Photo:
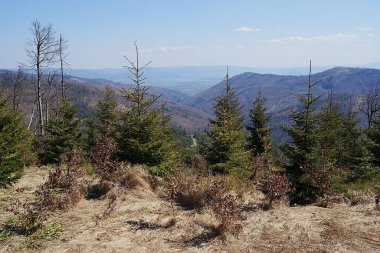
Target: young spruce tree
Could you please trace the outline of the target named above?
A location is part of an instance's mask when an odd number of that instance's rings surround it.
[[[252,152],[252,156],[257,156],[265,154],[270,153],[271,145],[271,137],[270,135],[271,129],[268,124],[269,118],[266,114],[266,110],[265,105],[266,99],[262,95],[262,91],[260,90],[254,101],[251,109],[249,114],[250,124],[246,129],[250,132],[250,136],[248,138],[248,147]]]
[[[86,120],[86,129],[84,132],[84,149],[87,154],[91,153],[91,150],[95,147],[98,140],[102,142],[102,139],[108,138],[115,139],[117,118],[118,114],[117,107],[117,101],[115,95],[115,90],[111,87],[106,87],[102,92],[102,97],[98,100],[96,110],[96,118],[90,118]]]
[[[307,94],[300,97],[299,100],[302,106],[301,111],[296,111],[292,108],[290,118],[293,124],[285,126],[285,129],[292,139],[292,142],[283,146],[283,150],[289,162],[287,169],[287,173],[294,189],[291,195],[291,202],[296,202],[309,203],[315,201],[319,196],[323,195],[328,187],[328,182],[327,175],[319,166],[318,162],[319,158],[318,149],[318,118],[315,114],[315,104],[321,96],[313,96],[312,89],[318,82],[311,82],[311,63],[310,61],[310,68]]]
[[[348,109],[342,116],[340,131],[339,138],[340,136],[340,141],[338,149],[337,165],[341,167],[348,168],[352,168],[359,165],[363,156],[365,152],[365,147],[362,142],[361,135],[361,131],[358,125],[357,114],[354,109],[354,104],[351,99],[348,105]]]
[[[369,140],[370,138],[371,144],[369,150],[371,155],[372,161],[372,168],[371,170],[366,172],[367,175],[373,178],[376,177],[376,178],[380,178],[380,115],[378,115],[374,121],[373,124],[372,128],[369,130],[368,135]]]
[[[102,98],[98,101],[97,108],[97,112],[96,112],[98,123],[98,128],[101,135],[111,136],[113,137],[115,133],[116,124],[117,118],[117,101],[115,97],[115,93],[114,89],[110,87],[106,87],[103,91],[102,94]]]
[[[46,130],[46,134],[43,140],[44,145],[42,153],[39,156],[40,161],[44,164],[56,164],[61,162],[61,155],[71,155],[74,150],[80,149],[81,145],[81,141],[80,120],[76,116],[76,108],[71,105],[67,97],[62,97],[59,104],[55,110],[56,114],[55,118],[51,119],[47,123],[45,130]]]
[[[118,157],[123,161],[127,161],[136,164],[144,164],[151,167],[152,172],[159,174],[164,174],[170,169],[177,158],[177,154],[175,147],[174,137],[169,123],[170,117],[164,113],[164,104],[158,105],[159,96],[147,94],[148,88],[143,86],[145,82],[145,78],[143,78],[143,70],[149,63],[141,67],[139,63],[138,45],[135,42],[136,54],[136,61],[135,63],[126,58],[130,66],[126,66],[132,75],[133,86],[129,89],[121,89],[122,97],[125,99],[127,107],[121,113],[120,121],[117,128]]]
[[[331,89],[328,95],[327,103],[323,106],[319,116],[319,126],[318,141],[319,145],[318,149],[320,162],[319,163],[324,171],[328,171],[339,165],[338,164],[338,160],[341,154],[342,150],[342,132],[343,116],[342,111],[339,105],[334,100],[334,95]]]
[[[228,70],[227,68],[225,95],[217,98],[214,106],[215,120],[210,120],[211,130],[207,135],[209,144],[205,149],[205,155],[206,159],[212,167],[215,172],[224,173],[230,173],[244,175],[248,173],[250,165],[249,158],[249,152],[244,149],[245,144],[244,140],[245,134],[243,128],[243,118],[240,114],[241,107],[237,98],[229,82]]]
[[[21,177],[24,165],[30,163],[33,159],[31,150],[32,138],[30,134],[23,124],[21,115],[13,110],[7,101],[0,100],[0,188],[9,186]]]

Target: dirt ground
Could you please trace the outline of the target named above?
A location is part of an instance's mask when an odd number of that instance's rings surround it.
[[[230,236],[224,241],[217,237],[212,236],[210,226],[216,222],[207,210],[200,211],[186,210],[173,205],[161,197],[159,193],[144,189],[136,189],[128,192],[119,192],[115,209],[107,216],[102,215],[108,206],[108,200],[89,200],[83,199],[73,208],[65,212],[57,212],[50,216],[47,222],[53,222],[62,225],[63,231],[54,239],[44,240],[37,245],[26,243],[28,239],[24,236],[11,236],[0,243],[0,253],[11,252],[65,252],[69,253],[82,252],[234,252],[380,252],[380,211],[376,210],[374,203],[360,204],[353,206],[345,204],[335,204],[328,208],[313,206],[288,207],[279,205],[267,212],[257,208],[255,204],[247,202],[240,222],[243,228],[238,236]],[[15,185],[8,189],[0,189],[0,221],[2,225],[11,214],[5,210],[17,198],[31,198],[34,191],[47,177],[46,169],[33,168],[28,170],[23,178]]]

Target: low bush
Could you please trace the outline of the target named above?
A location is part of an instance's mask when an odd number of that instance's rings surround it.
[[[96,141],[95,146],[91,150],[90,156],[92,161],[96,168],[96,173],[100,176],[102,180],[115,181],[115,172],[123,168],[123,164],[118,162],[113,159],[113,154],[116,148],[116,142],[112,137],[104,136]]]
[[[57,167],[52,171],[49,174],[48,180],[35,192],[38,198],[38,205],[40,206],[41,210],[52,211],[59,209],[60,210],[65,210],[75,205],[80,199],[84,194],[86,190],[86,186],[84,182],[79,179],[85,174],[85,170],[81,165],[81,157],[77,154],[73,154],[71,160],[67,162],[66,161],[67,165],[61,165]]]
[[[210,204],[215,197],[225,192],[227,189],[225,181],[221,178],[213,177],[204,177],[192,169],[188,168],[181,168],[183,169],[178,169],[171,174],[164,180],[167,191],[167,195],[170,200],[176,202],[181,206],[188,209],[194,209],[201,208],[208,204]]]
[[[240,217],[243,210],[243,201],[242,194],[227,194],[223,195],[217,195],[214,199],[211,204],[211,209],[219,223],[215,228],[215,232],[225,241],[227,234],[232,234],[236,236],[239,234],[242,228],[241,224],[237,223],[237,222]]]
[[[253,157],[253,173],[251,179],[257,179],[257,188],[265,195],[268,202],[264,205],[264,209],[270,209],[274,200],[284,198],[290,191],[290,185],[288,179],[284,176],[280,174],[281,172],[272,170],[272,167],[267,157],[262,155],[260,156]]]
[[[84,194],[86,188],[84,182],[81,181],[81,177],[84,173],[84,169],[80,166],[81,160],[77,153],[70,156],[71,160],[67,162],[67,165],[62,165],[57,167],[50,172],[47,181],[35,192],[36,200],[32,201],[20,200],[9,207],[8,211],[12,212],[15,216],[11,217],[5,225],[6,230],[16,234],[27,235],[31,235],[37,232],[41,228],[49,213],[56,210],[65,210],[75,205]]]
[[[279,199],[285,197],[290,190],[289,183],[286,177],[279,174],[277,172],[267,171],[261,179],[259,180],[258,189],[261,190],[268,200],[268,203],[266,207],[267,209],[271,209],[272,203],[275,199]]]

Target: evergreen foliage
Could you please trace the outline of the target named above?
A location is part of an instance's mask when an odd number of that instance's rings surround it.
[[[60,159],[62,155],[70,155],[74,150],[79,149],[81,145],[81,141],[80,120],[76,118],[76,114],[77,110],[71,105],[69,101],[66,97],[62,97],[60,102],[56,110],[56,118],[50,119],[45,128],[46,132],[46,136],[44,136],[42,141],[44,146],[42,152],[39,156],[40,161],[44,164],[56,164],[60,163]]]
[[[287,171],[290,181],[293,185],[294,189],[291,195],[291,201],[296,202],[312,202],[316,200],[316,198],[324,194],[329,184],[328,175],[319,167],[318,160],[319,156],[318,151],[318,118],[315,113],[315,104],[321,96],[313,96],[312,89],[318,82],[311,82],[311,64],[308,85],[308,90],[307,94],[300,97],[299,100],[302,106],[301,111],[296,111],[292,108],[290,117],[292,124],[285,126],[285,129],[292,139],[292,142],[283,146],[283,150],[289,161],[289,165],[287,167]]]
[[[148,88],[143,86],[145,78],[142,77],[144,68],[147,64],[142,67],[139,67],[138,48],[135,43],[137,57],[136,64],[130,61],[126,58],[130,64],[128,68],[133,76],[132,80],[134,84],[130,89],[121,89],[122,96],[126,102],[126,108],[120,114],[120,121],[117,128],[118,157],[123,161],[127,161],[136,164],[144,164],[152,167],[153,172],[160,174],[165,173],[173,164],[177,157],[174,139],[171,128],[169,124],[170,117],[164,113],[164,104],[158,105],[158,101],[159,97],[149,95],[147,92]]]
[[[365,152],[365,147],[363,143],[361,130],[358,125],[357,114],[354,109],[354,103],[350,100],[348,110],[343,116],[341,124],[340,133],[339,137],[340,139],[338,155],[337,161],[337,165],[348,168],[356,166],[359,164]]]
[[[271,129],[268,125],[269,118],[266,114],[266,110],[265,105],[266,99],[262,95],[262,91],[260,90],[254,101],[253,106],[250,110],[249,114],[250,124],[247,128],[251,134],[248,138],[248,147],[252,152],[253,155],[256,156],[265,154],[270,153],[271,147],[271,139],[270,135]]]
[[[376,119],[371,129],[368,134],[369,137],[372,142],[372,144],[370,148],[370,150],[373,156],[373,163],[374,165],[379,167],[380,165],[380,114]]]
[[[110,87],[106,87],[102,92],[102,97],[98,101],[96,111],[96,118],[88,118],[86,121],[86,128],[84,132],[84,149],[87,154],[94,148],[99,138],[105,138],[105,137],[114,139],[115,135],[118,112],[117,111],[117,101],[115,97],[115,93],[114,89]]]
[[[96,145],[96,141],[99,139],[100,135],[97,122],[96,122],[95,118],[91,117],[84,119],[84,126],[82,138],[83,138],[82,144],[83,152],[85,157],[89,157],[91,151],[94,147]]]
[[[215,119],[210,121],[211,131],[207,134],[209,145],[205,147],[205,155],[206,159],[212,167],[215,172],[224,173],[247,174],[250,166],[249,157],[249,152],[245,150],[245,133],[243,130],[243,118],[240,114],[241,107],[237,98],[229,83],[228,71],[226,77],[226,94],[217,98],[214,107]]]
[[[338,160],[344,150],[342,150],[342,140],[341,135],[343,134],[342,129],[343,119],[343,115],[339,104],[335,103],[333,98],[332,89],[330,93],[329,93],[326,105],[322,107],[322,111],[319,115],[318,143],[319,143],[318,151],[319,151],[319,162],[323,170],[330,170],[334,167],[338,165]]]
[[[115,91],[111,87],[107,87],[103,90],[102,95],[102,99],[99,100],[97,106],[97,112],[98,126],[99,132],[103,135],[114,135],[115,131],[117,116],[117,102],[115,96]]]
[[[348,111],[344,113],[341,105],[336,102],[335,96],[331,91],[328,96],[327,103],[323,106],[319,116],[319,120],[318,141],[319,145],[318,149],[319,165],[324,172],[327,173],[332,182],[332,189],[340,191],[345,184],[350,183],[357,178],[357,172],[362,171],[365,159],[363,161],[364,148],[365,150],[364,144],[361,138],[361,132],[357,125],[356,115],[351,104],[349,106]]]
[[[31,150],[32,139],[31,135],[23,125],[22,118],[20,114],[12,110],[11,106],[9,105],[8,101],[0,101],[0,188],[9,186],[21,177],[24,165],[26,165],[33,161],[33,156]]]

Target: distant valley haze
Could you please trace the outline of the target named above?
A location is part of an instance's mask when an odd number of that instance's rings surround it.
[[[167,88],[182,92],[188,95],[193,95],[214,85],[220,82],[225,78],[227,66],[216,65],[214,66],[187,66],[165,67],[147,67],[145,71],[146,85]],[[92,79],[105,79],[125,84],[129,82],[128,76],[129,72],[124,68],[103,68],[101,69],[71,69],[67,71],[68,75]],[[288,75],[293,76],[306,75],[309,70],[307,64],[303,67],[285,68],[254,67],[228,66],[230,77],[246,72],[261,74]],[[336,67],[343,67],[341,66],[312,66],[312,73],[317,73]],[[360,66],[351,66],[354,67],[380,69],[380,63],[371,63]]]

